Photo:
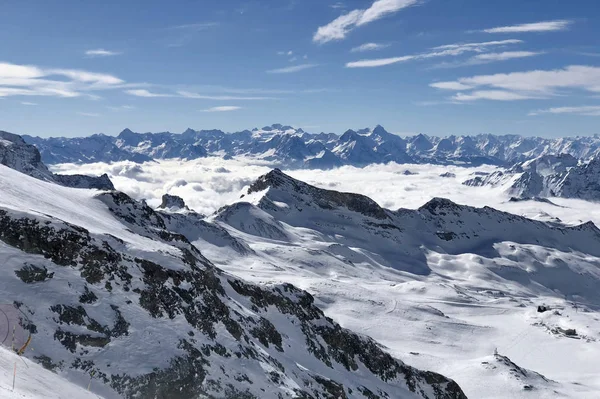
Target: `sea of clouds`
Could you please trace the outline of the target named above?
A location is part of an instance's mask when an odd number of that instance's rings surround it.
[[[520,202],[508,202],[510,197],[503,188],[469,187],[461,183],[479,173],[496,170],[491,166],[469,168],[457,166],[390,164],[373,165],[362,168],[347,166],[332,170],[312,170],[306,169],[284,170],[288,175],[313,185],[332,190],[359,193],[368,196],[387,209],[418,208],[434,197],[447,198],[457,203],[475,206],[490,206],[494,208],[540,220],[577,224],[591,220],[600,226],[600,207],[587,201],[553,198],[551,204],[532,201]],[[266,161],[243,158],[227,160],[217,157],[210,157],[190,161],[168,160],[138,164],[130,162],[82,164],[58,164],[51,168],[55,173],[96,175],[107,173],[117,189],[137,199],[145,199],[153,207],[159,206],[163,193],[181,196],[190,208],[207,215],[211,214],[223,206],[238,201],[249,185],[260,176],[270,171],[274,167]]]

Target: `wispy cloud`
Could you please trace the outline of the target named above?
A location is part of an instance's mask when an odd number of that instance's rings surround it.
[[[173,95],[171,94],[150,92],[149,90],[145,89],[132,89],[130,90],[126,90],[125,93],[135,96],[140,97],[148,98],[169,97],[173,97]]]
[[[177,94],[179,94],[181,97],[193,99],[213,100],[220,101],[253,101],[268,100],[272,100],[277,99],[273,97],[259,96],[241,96],[219,95],[207,95],[186,91],[178,91]]]
[[[359,52],[374,51],[383,49],[389,47],[389,44],[371,43],[366,43],[359,46],[352,48],[350,51],[354,53]]]
[[[324,43],[336,40],[340,40],[345,38],[349,32],[359,27],[375,21],[388,15],[393,14],[407,7],[417,4],[419,0],[375,0],[369,8],[365,9],[356,9],[342,15],[326,25],[319,27],[313,37],[313,41],[319,43]]]
[[[203,110],[203,112],[226,112],[235,111],[240,109],[243,107],[237,106],[217,106],[215,107],[214,107]]]
[[[406,55],[408,56],[393,57],[389,58],[373,59],[368,59],[351,62],[347,63],[346,66],[348,68],[362,68],[377,67],[389,65],[412,60],[419,58],[419,56],[415,55]]]
[[[553,21],[544,21],[540,22],[530,23],[508,26],[504,26],[487,29],[484,29],[483,32],[488,33],[514,33],[537,32],[543,32],[560,31],[567,30],[573,22],[569,20],[555,20]]]
[[[136,108],[134,106],[126,105],[122,105],[120,106],[107,106],[107,109],[109,109],[113,111],[124,111],[134,109]]]
[[[524,41],[517,39],[507,39],[503,40],[480,42],[460,43],[456,43],[438,46],[432,48],[432,50],[445,50],[461,52],[470,51],[484,51],[486,47],[495,46],[499,46],[515,44],[520,44]]]
[[[268,69],[267,73],[276,74],[283,74],[299,72],[308,69],[316,67],[319,64],[298,64],[300,65],[296,65],[288,67],[281,68],[269,70]]]
[[[200,23],[182,24],[168,27],[166,29],[169,33],[166,39],[166,45],[169,47],[181,47],[191,42],[202,32],[219,26],[219,22],[202,22]]]
[[[79,115],[89,117],[98,117],[101,115],[97,113],[82,112],[78,112]]]
[[[122,52],[117,52],[103,49],[99,48],[101,49],[97,49],[89,50],[85,51],[85,55],[89,57],[103,57],[114,56],[122,54]]]
[[[219,25],[219,23],[215,22],[200,22],[202,23],[197,23],[187,24],[177,25],[169,27],[168,29],[173,30],[186,30],[199,31],[208,29]]]
[[[13,96],[33,96],[74,97],[87,96],[91,98],[98,97],[90,92],[100,90],[107,90],[120,88],[129,85],[121,79],[112,75],[81,70],[71,69],[44,68],[32,65],[22,65],[7,63],[0,63],[0,97]]]
[[[465,61],[457,62],[446,62],[433,66],[434,69],[445,68],[453,68],[466,66],[479,65],[516,59],[525,58],[546,54],[543,52],[519,51],[505,51],[507,52],[493,53],[489,53],[479,54],[470,58]]]
[[[581,106],[561,107],[557,107],[533,111],[528,114],[531,116],[535,116],[543,114],[570,114],[586,116],[600,116],[600,105],[595,105],[593,106]]]
[[[469,93],[458,93],[453,96],[451,100],[460,101],[492,100],[499,101],[506,101],[525,100],[530,99],[543,98],[538,95],[526,94],[502,90],[481,90],[479,91],[473,91]]]
[[[566,94],[574,90],[581,90],[600,94],[600,67],[573,65],[562,69],[548,70],[535,70],[505,74],[483,75],[461,78],[455,81],[431,83],[430,86],[438,89],[460,91],[465,92],[471,90],[471,93],[456,95],[455,99],[462,101],[471,101],[480,99],[497,100],[519,100],[533,98],[545,98],[561,94]]]
[[[22,105],[31,106],[36,106],[39,104],[32,102],[21,102]]]
[[[506,51],[508,52],[492,53],[480,54],[473,57],[470,59],[474,62],[481,62],[483,63],[488,62],[503,61],[518,58],[523,58],[535,56],[543,54],[543,52],[519,51]]]
[[[346,8],[346,5],[342,2],[337,2],[329,6],[332,8],[335,9],[342,9]]]
[[[447,90],[461,91],[464,90],[469,90],[473,87],[466,85],[456,81],[448,81],[446,82],[438,82],[430,84],[430,87]]]
[[[277,99],[273,97],[261,96],[243,96],[221,95],[207,95],[189,91],[179,90],[174,93],[155,92],[144,89],[131,89],[124,92],[137,97],[152,98],[173,98],[173,97],[204,100],[229,101],[235,100],[238,101],[248,101],[271,100]]]
[[[379,59],[366,59],[347,63],[345,67],[352,68],[378,67],[402,62],[450,56],[458,56],[466,53],[473,52],[480,53],[485,51],[491,47],[503,46],[522,43],[522,40],[512,39],[507,40],[483,42],[475,43],[458,43],[439,46],[431,48],[429,52],[418,54]]]

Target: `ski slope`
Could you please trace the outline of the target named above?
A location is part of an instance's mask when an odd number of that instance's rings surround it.
[[[4,348],[0,347],[0,398],[5,399],[99,399],[103,398],[71,383],[54,373],[31,361],[26,358],[18,356],[9,350]],[[16,369],[15,387],[13,391],[13,375],[15,363]]]

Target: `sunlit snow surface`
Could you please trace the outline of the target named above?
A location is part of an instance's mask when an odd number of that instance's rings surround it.
[[[344,326],[371,336],[387,347],[392,354],[417,367],[434,370],[456,380],[471,398],[600,398],[600,304],[593,300],[574,302],[553,291],[582,281],[565,281],[566,276],[556,272],[565,262],[573,270],[581,270],[581,276],[598,274],[600,259],[589,255],[505,241],[495,244],[496,257],[467,254],[452,255],[429,250],[426,261],[433,272],[427,276],[419,276],[376,265],[360,248],[328,247],[327,255],[316,231],[284,224],[285,231],[293,240],[267,239],[237,231],[225,225],[233,235],[244,240],[257,254],[242,256],[227,247],[218,247],[201,240],[194,242],[208,258],[220,267],[249,280],[263,283],[290,282],[312,293],[328,315]],[[494,171],[493,167],[469,168],[423,165],[402,165],[390,164],[362,168],[345,167],[331,171],[284,170],[293,177],[322,188],[365,194],[387,209],[407,208],[416,209],[434,197],[444,197],[460,204],[491,207],[538,220],[574,225],[590,220],[600,227],[600,207],[596,204],[578,200],[552,199],[553,204],[532,201],[510,202],[502,188],[468,187],[460,184],[477,173]],[[63,173],[108,173],[117,188],[156,207],[165,192],[181,196],[191,208],[208,215],[225,205],[239,200],[243,190],[260,175],[269,171],[273,165],[241,159],[225,161],[216,157],[186,162],[168,161],[138,165],[130,163],[75,165],[56,165],[52,171]],[[505,278],[498,271],[503,267],[542,274],[544,284],[523,279]],[[576,329],[578,336],[573,339],[550,331],[559,328]],[[517,369],[493,356],[495,350],[524,369]],[[553,311],[538,314],[536,307],[544,303],[551,306]],[[445,172],[452,172],[456,177],[440,177]]]
[[[0,398],[5,399],[62,399],[66,398],[81,399],[101,399],[101,397],[86,390],[70,383],[66,380],[23,357],[19,357],[9,350],[0,347]],[[16,374],[14,374],[14,369],[16,363]],[[14,390],[13,387],[13,377],[14,379]]]

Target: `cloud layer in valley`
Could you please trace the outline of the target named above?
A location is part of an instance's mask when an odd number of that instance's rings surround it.
[[[556,217],[567,223],[576,224],[590,220],[600,226],[600,209],[588,201],[553,198],[552,202],[564,207],[538,202],[508,202],[509,196],[496,188],[463,186],[462,182],[473,177],[475,172],[492,172],[495,167],[466,168],[454,166],[426,165],[400,165],[392,163],[384,165],[374,165],[363,168],[347,166],[333,170],[283,170],[295,178],[323,188],[339,191],[359,193],[369,196],[387,209],[409,208],[416,209],[434,197],[448,198],[458,203],[476,206],[487,206],[537,219],[546,220]],[[113,164],[55,165],[52,170],[59,173],[108,174],[117,188],[138,199],[146,199],[150,205],[155,207],[160,204],[162,195],[166,193],[181,196],[192,209],[204,214],[211,214],[223,206],[238,201],[249,185],[261,175],[270,171],[274,166],[265,162],[246,159],[223,160],[217,156],[190,161],[169,160],[138,165],[130,162],[121,162]],[[440,177],[447,172],[453,173],[456,177]],[[413,175],[404,174],[408,169]]]

